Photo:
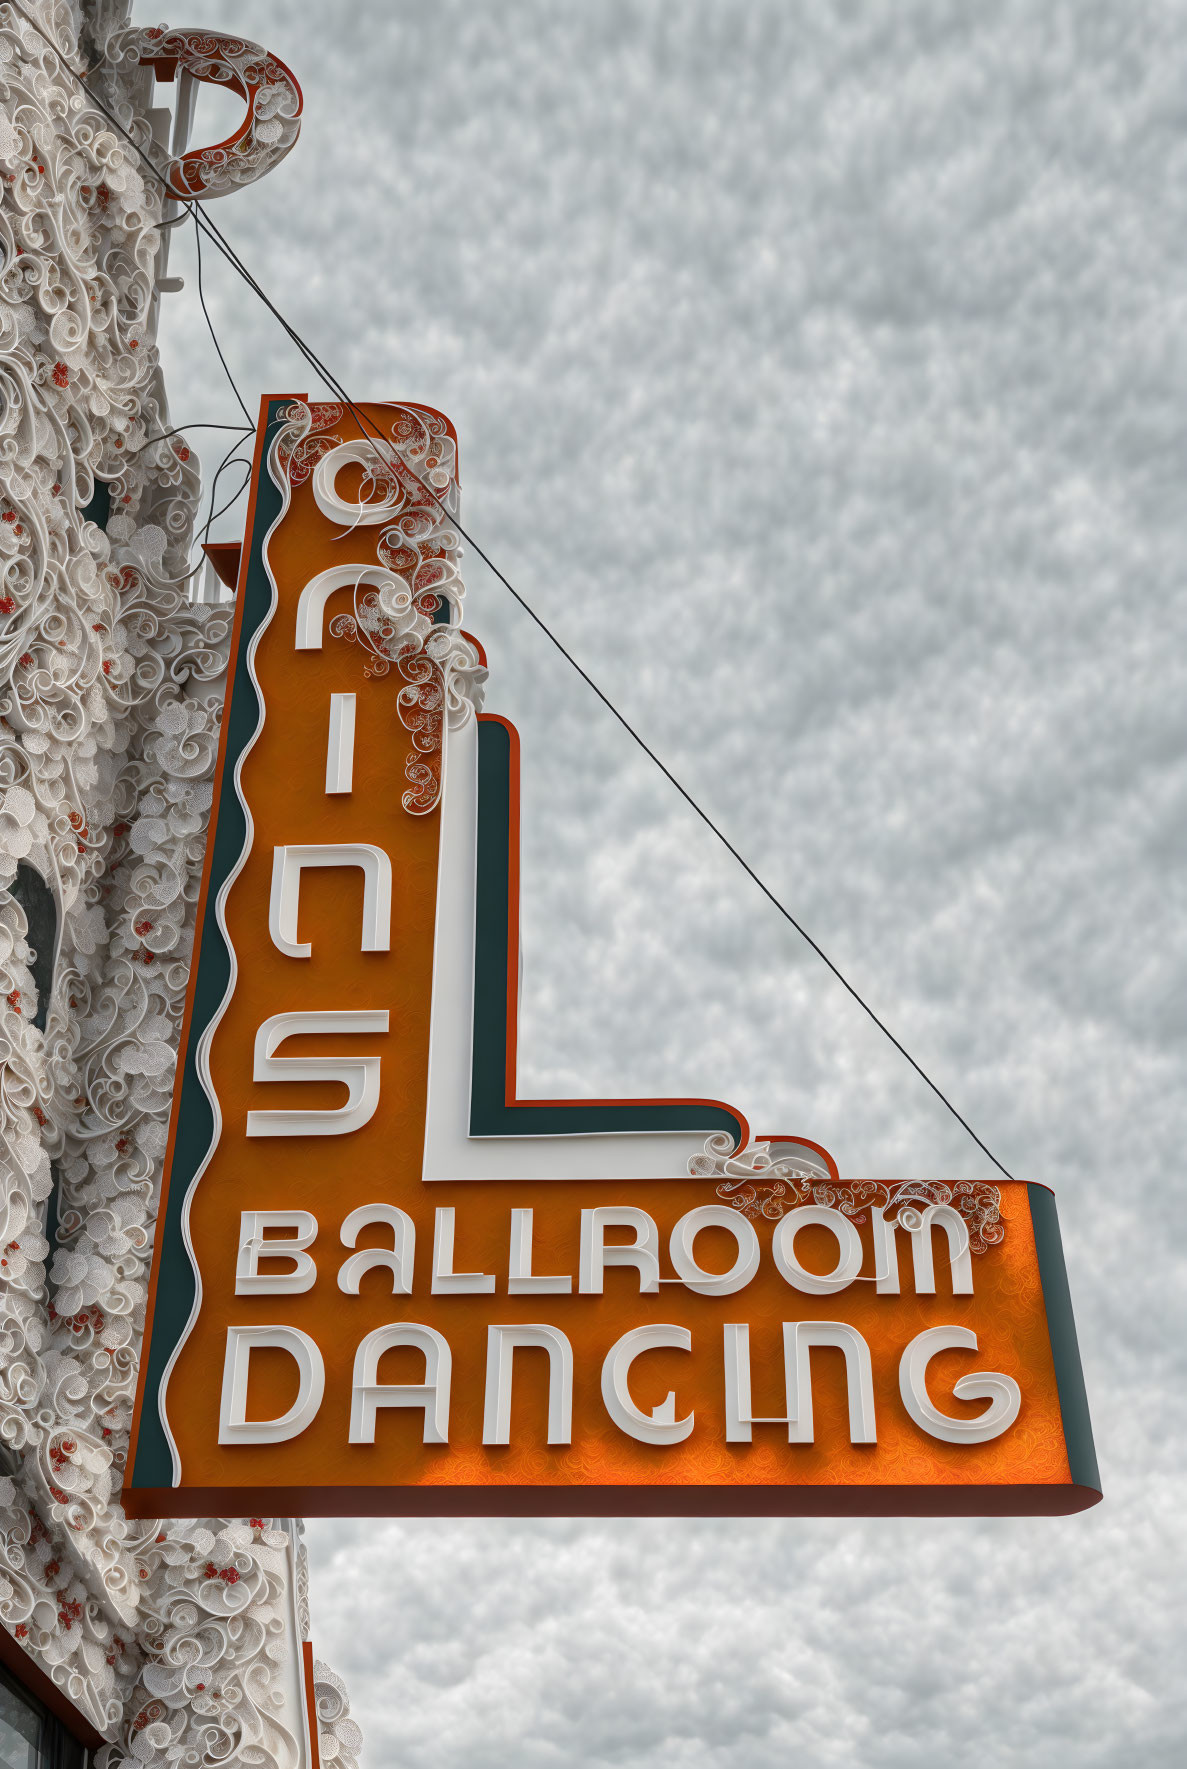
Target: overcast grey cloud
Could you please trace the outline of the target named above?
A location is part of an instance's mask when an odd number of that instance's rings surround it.
[[[1107,1497],[1093,1513],[1060,1521],[311,1525],[319,1651],[349,1678],[371,1769],[708,1769],[1171,1765],[1184,1751],[1183,1353],[1184,649],[1187,143],[1183,89],[1187,9],[1168,0],[783,4],[191,4],[181,22],[248,31],[291,63],[307,95],[299,146],[264,183],[217,206],[216,218],[294,322],[358,397],[426,399],[458,424],[466,518],[484,545],[953,1097],[1009,1168],[1057,1190]],[[534,1093],[706,1093],[736,1101],[758,1128],[820,1139],[850,1175],[992,1178],[994,1170],[472,556],[468,620],[492,655],[490,705],[518,722],[525,744],[523,1082]],[[210,308],[244,395],[317,388],[270,318],[208,255]],[[179,237],[163,341],[176,422],[235,417],[193,296],[191,243]]]

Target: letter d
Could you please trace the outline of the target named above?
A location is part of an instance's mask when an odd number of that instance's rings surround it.
[[[324,1393],[324,1362],[315,1342],[297,1328],[282,1326],[228,1327],[220,1410],[219,1443],[260,1444],[283,1442],[300,1434],[317,1415]],[[285,1350],[298,1365],[299,1383],[297,1398],[287,1412],[272,1420],[249,1421],[246,1416],[249,1364],[252,1349],[270,1347]]]

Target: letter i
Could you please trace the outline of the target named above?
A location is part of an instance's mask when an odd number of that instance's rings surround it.
[[[330,701],[325,790],[327,794],[349,794],[352,790],[356,697],[354,693],[333,693]]]

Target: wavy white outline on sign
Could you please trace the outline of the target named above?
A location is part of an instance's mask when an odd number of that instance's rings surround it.
[[[202,1279],[191,1236],[190,1215],[193,1196],[221,1140],[222,1117],[208,1062],[211,1042],[235,990],[237,979],[237,957],[224,920],[227,895],[242,871],[254,843],[254,821],[241,786],[241,770],[262,731],[266,715],[265,701],[255,669],[255,653],[278,608],[278,587],[268,559],[269,541],[290,507],[291,491],[287,472],[280,468],[276,454],[285,430],[280,429],[269,449],[266,463],[269,476],[282,492],[282,506],[263,541],[262,556],[271,592],[270,605],[248,644],[246,663],[260,709],[256,727],[235,762],[233,782],[246,821],[243,849],[218,892],[215,908],[217,926],[230,960],[230,975],[222,1000],[201,1035],[196,1054],[196,1073],[212,1110],[213,1132],[209,1146],[186,1191],[182,1212],[182,1237],[194,1276],[195,1296],[187,1323],[169,1358],[158,1389],[158,1414],[172,1457],[172,1486],[180,1486],[182,1469],[180,1455],[167,1417],[167,1388],[173,1369],[195,1326],[203,1298]]]

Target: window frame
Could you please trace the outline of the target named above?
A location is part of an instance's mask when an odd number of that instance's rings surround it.
[[[106,1741],[89,1720],[66,1697],[14,1639],[6,1627],[0,1624],[0,1678],[6,1686],[32,1709],[40,1718],[36,1755],[36,1769],[91,1769],[91,1753]]]

